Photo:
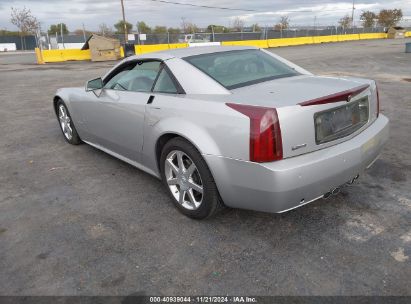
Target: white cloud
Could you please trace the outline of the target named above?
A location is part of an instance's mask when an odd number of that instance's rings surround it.
[[[291,24],[298,25],[311,25],[315,15],[317,19],[317,24],[336,24],[343,15],[351,12],[352,0],[294,0],[255,0],[251,1],[247,0],[174,0],[180,2],[213,6],[242,8],[255,10],[259,11],[254,13],[190,7],[153,2],[149,0],[124,0],[126,8],[126,19],[135,25],[139,21],[144,21],[152,26],[156,25],[179,26],[182,17],[201,26],[206,26],[210,24],[217,24],[228,25],[230,21],[237,16],[243,17],[247,24],[258,23],[262,25],[271,25],[277,22],[281,15],[290,15]],[[83,22],[89,30],[96,30],[101,22],[111,25],[121,19],[120,0],[53,0],[0,0],[0,28],[15,29],[9,22],[11,6],[18,7],[26,6],[41,21],[43,29],[47,29],[50,24],[62,22],[66,23],[71,31],[80,28]],[[402,8],[405,16],[411,16],[411,0],[356,0],[356,17],[357,21],[362,10],[378,11],[382,8]],[[411,27],[411,19],[408,23]]]

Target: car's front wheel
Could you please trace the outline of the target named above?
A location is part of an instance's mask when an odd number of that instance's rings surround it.
[[[203,219],[212,216],[219,210],[222,205],[213,177],[207,165],[201,155],[193,145],[181,138],[177,137],[172,139],[166,143],[162,151],[160,160],[162,177],[164,183],[168,189],[172,199],[177,208],[184,214],[189,217],[197,219]]]
[[[59,100],[56,105],[57,115],[57,116],[61,130],[67,142],[71,143],[69,144],[77,145],[81,143],[81,140],[77,132],[68,110],[65,104],[62,100]]]

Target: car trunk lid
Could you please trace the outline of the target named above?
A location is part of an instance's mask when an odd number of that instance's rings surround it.
[[[232,90],[232,99],[235,103],[246,104],[277,109],[281,129],[283,150],[283,158],[295,156],[321,149],[346,141],[359,133],[370,125],[377,118],[377,102],[375,82],[371,80],[352,78],[323,77],[307,75],[279,79]]]

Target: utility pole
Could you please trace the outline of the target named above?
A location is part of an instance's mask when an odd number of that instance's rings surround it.
[[[84,23],[82,23],[83,34],[84,42],[86,42],[86,36]]]
[[[65,48],[64,42],[63,29],[63,23],[60,23],[60,29],[62,41],[62,46],[64,50]]]
[[[124,27],[124,31],[125,43],[129,42],[128,41],[127,28],[125,16],[125,12],[123,0],[121,0],[122,14]]]
[[[181,17],[183,30],[184,34],[186,34],[186,24],[185,20],[186,18],[185,17]]]
[[[211,25],[212,35],[212,39],[214,43],[215,39],[214,27],[215,26]]]
[[[354,28],[354,18],[355,4],[355,0],[353,0],[352,5],[352,28]]]

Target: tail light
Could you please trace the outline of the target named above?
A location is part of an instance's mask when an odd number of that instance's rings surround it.
[[[283,151],[281,133],[277,112],[275,108],[269,108],[246,105],[227,103],[227,106],[249,117],[250,121],[250,161],[261,162],[268,162],[283,159]]]

